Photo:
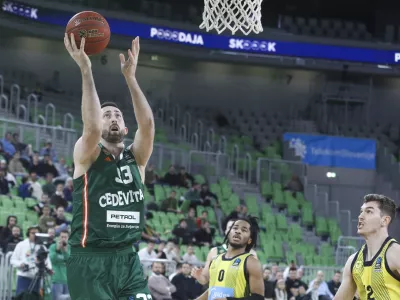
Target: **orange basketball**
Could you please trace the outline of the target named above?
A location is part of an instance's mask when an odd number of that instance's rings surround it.
[[[110,38],[110,28],[108,23],[105,18],[101,15],[95,12],[91,11],[83,11],[73,16],[69,21],[66,27],[66,32],[70,38],[71,33],[75,34],[74,35],[77,47],[79,48],[82,37],[85,37],[85,54],[90,55],[101,53],[107,46],[109,42]]]

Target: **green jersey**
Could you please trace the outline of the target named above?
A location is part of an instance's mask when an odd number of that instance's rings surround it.
[[[99,144],[101,150],[99,156],[86,173],[80,177],[73,180],[73,217],[71,225],[70,245],[74,247],[86,247],[111,248],[129,246],[133,243],[140,240],[144,224],[144,187],[134,155],[128,147],[121,152],[119,159],[115,159],[109,151]]]
[[[227,252],[227,245],[225,244],[223,244],[217,247],[217,254],[219,255]]]

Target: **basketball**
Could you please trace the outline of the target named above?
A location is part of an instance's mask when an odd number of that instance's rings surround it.
[[[77,47],[79,48],[82,37],[85,37],[85,53],[88,55],[92,55],[100,53],[106,48],[109,42],[110,38],[110,30],[109,25],[105,18],[98,13],[91,11],[83,11],[73,16],[69,21],[66,27],[66,32],[70,38],[71,33],[75,34],[74,35]]]

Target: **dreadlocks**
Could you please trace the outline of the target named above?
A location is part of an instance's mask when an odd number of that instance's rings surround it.
[[[247,217],[239,218],[235,219],[233,224],[229,229],[229,230],[225,236],[224,241],[224,242],[228,247],[229,243],[229,239],[228,238],[230,233],[236,222],[241,220],[246,222],[250,224],[250,233],[251,243],[246,245],[245,251],[248,252],[257,244],[258,234],[260,230],[258,223],[258,217],[248,216]]]

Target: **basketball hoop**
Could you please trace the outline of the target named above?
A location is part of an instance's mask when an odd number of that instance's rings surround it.
[[[253,32],[257,34],[263,31],[261,20],[261,5],[263,0],[204,0],[203,22],[200,26],[201,29],[205,29],[207,32],[214,29],[220,34],[226,29],[231,30],[232,34],[234,34],[240,30],[243,34],[247,35]]]

